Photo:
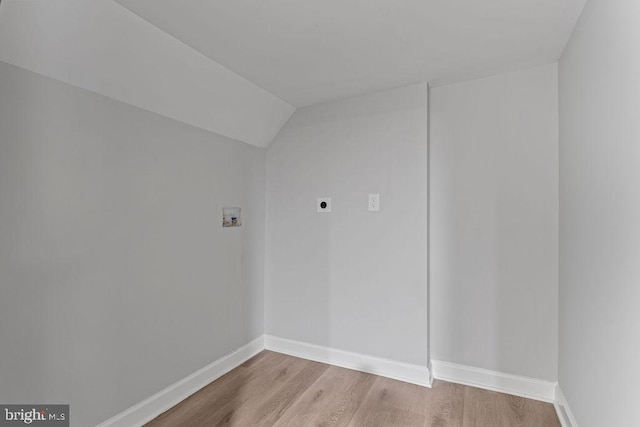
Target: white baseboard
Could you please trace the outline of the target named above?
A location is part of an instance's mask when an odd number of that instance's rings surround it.
[[[139,403],[103,422],[97,427],[124,427],[141,426],[177,404],[210,383],[243,363],[264,349],[264,335],[246,345],[171,385],[161,391]]]
[[[562,391],[557,383],[441,361],[433,360],[427,366],[405,363],[272,336],[264,335],[218,360],[171,385],[154,395],[101,423],[97,427],[122,427],[141,426],[148,422],[265,349],[302,358],[369,373],[431,388],[432,378],[553,403],[562,427],[578,427]]]
[[[577,423],[571,411],[567,401],[558,383],[556,387],[556,396],[554,406],[562,427],[577,427]]]
[[[427,366],[405,363],[377,357],[330,348],[302,342],[266,335],[265,336],[265,348],[272,351],[319,362],[369,373],[431,388],[431,377]]]
[[[457,383],[532,399],[552,403],[555,401],[556,382],[552,382],[528,377],[514,375],[463,365],[448,362],[433,360],[432,362],[434,378],[442,380]]]

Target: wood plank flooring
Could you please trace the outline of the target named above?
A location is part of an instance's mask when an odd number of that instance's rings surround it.
[[[368,426],[471,427],[559,427],[560,423],[551,404],[436,380],[431,389],[356,371],[341,368],[264,350],[253,358],[202,389],[147,424],[150,427],[197,426]]]

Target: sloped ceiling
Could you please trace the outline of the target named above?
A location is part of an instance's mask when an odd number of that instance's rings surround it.
[[[265,148],[297,107],[422,82],[438,85],[556,61],[560,55],[586,0],[266,0],[2,0],[0,8],[0,60],[222,135]]]
[[[266,147],[295,110],[291,105],[198,52],[111,0],[3,0],[0,7],[0,60],[207,130],[257,146]]]
[[[436,85],[557,61],[586,0],[263,0],[115,0],[123,5],[218,62],[298,107],[423,81]]]

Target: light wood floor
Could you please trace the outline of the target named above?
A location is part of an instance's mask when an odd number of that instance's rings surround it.
[[[379,426],[464,427],[529,426],[560,427],[559,421],[551,404],[455,384],[437,381],[431,389],[356,371],[336,367],[268,351],[264,351],[242,365],[210,384],[149,423],[149,427],[172,426]]]

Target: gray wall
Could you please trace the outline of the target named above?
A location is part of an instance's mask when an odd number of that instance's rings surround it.
[[[264,200],[264,151],[5,64],[0,62],[0,403],[70,403],[72,426],[95,425],[263,334]],[[242,206],[245,224],[239,229],[221,229],[221,207]]]
[[[431,89],[431,176],[431,243],[430,247],[432,351],[433,359],[552,381],[557,379],[558,210],[558,141],[557,70],[555,64]]]
[[[280,337],[424,366],[428,364],[427,240],[427,195],[428,125],[427,86],[423,84],[375,94],[299,109],[267,150],[267,194],[266,333]],[[316,213],[316,198],[332,197],[332,213]],[[368,212],[367,207],[368,193],[380,193],[380,212]]]
[[[560,347],[559,382],[579,426],[640,426],[637,385],[640,378],[640,309],[640,188],[640,27],[638,23],[640,4],[637,0],[589,0],[560,62],[560,196]]]

